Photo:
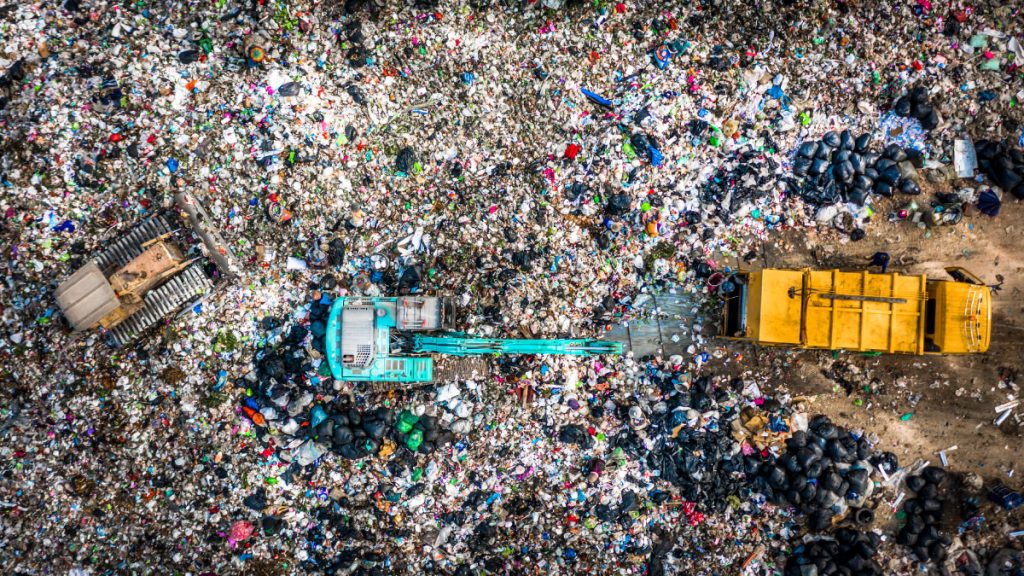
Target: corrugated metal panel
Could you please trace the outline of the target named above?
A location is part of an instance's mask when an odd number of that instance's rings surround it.
[[[341,338],[342,358],[352,357],[352,361],[343,363],[358,367],[365,367],[370,365],[374,357],[374,308],[370,306],[362,306],[346,305],[342,314]]]
[[[921,337],[924,305],[926,296],[924,276],[903,276],[895,273],[877,274],[832,270],[809,272],[806,290],[806,307],[804,316],[806,337],[805,346],[817,348],[906,353],[921,353],[923,344]]]
[[[801,341],[801,299],[800,295],[804,275],[802,271],[769,269],[761,272],[755,280],[751,282],[751,305],[754,317],[748,316],[751,333],[760,342],[771,344],[789,344],[798,345]],[[793,289],[795,296],[789,295]]]
[[[77,271],[60,285],[55,294],[57,302],[68,322],[78,331],[90,329],[96,326],[102,318],[119,306],[119,302],[112,288],[95,261],[91,261]]]

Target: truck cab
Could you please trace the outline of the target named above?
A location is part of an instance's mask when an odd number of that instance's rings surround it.
[[[771,269],[737,273],[730,280],[731,292],[723,295],[720,337],[755,342],[759,344],[805,348],[915,354],[961,354],[986,352],[990,343],[991,319],[991,296],[989,288],[972,274],[960,268],[947,268],[952,280],[927,278],[923,275],[876,274],[863,271]]]

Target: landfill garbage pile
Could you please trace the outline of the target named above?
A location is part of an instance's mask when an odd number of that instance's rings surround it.
[[[834,518],[844,516],[865,503],[875,489],[871,478],[873,467],[869,460],[874,452],[873,448],[863,435],[858,436],[832,423],[827,416],[817,415],[809,423],[806,430],[795,430],[787,440],[785,452],[776,457],[770,454],[764,460],[759,456],[750,457],[745,465],[748,474],[752,476],[754,484],[770,501],[795,507],[807,515],[808,528],[813,531],[822,531],[832,526]]]
[[[330,377],[323,358],[327,308],[335,296],[428,293],[451,297],[465,313],[458,329],[485,336],[550,337],[602,334],[613,322],[632,321],[656,288],[685,292],[697,310],[728,284],[718,258],[750,256],[779,229],[815,225],[785,184],[790,150],[830,132],[884,134],[885,146],[857,170],[842,141],[812,156],[871,202],[879,179],[899,190],[908,174],[877,166],[917,150],[933,163],[946,164],[962,131],[994,142],[1018,137],[1021,58],[1012,2],[948,15],[927,3],[665,3],[308,1],[128,2],[66,0],[47,3],[9,2],[0,8],[0,216],[0,381],[0,563],[23,573],[174,574],[581,572],[724,573],[746,559],[761,574],[781,570],[790,540],[804,528],[802,492],[771,488],[776,506],[752,489],[785,457],[785,483],[808,476],[798,459],[810,449],[836,491],[815,491],[811,516],[847,506],[852,483],[861,481],[861,438],[805,432],[806,445],[789,454],[787,407],[730,378],[701,372],[716,353],[699,318],[679,321],[691,341],[667,364],[657,359],[502,357],[479,379],[371,397]],[[189,190],[204,204],[242,269],[235,283],[163,320],[131,347],[104,348],[102,331],[73,335],[53,301],[54,288],[83,262],[169,203],[178,190]],[[979,164],[1013,169],[989,174],[1007,186],[1022,165],[1009,147],[989,156],[983,145]],[[904,124],[881,132],[882,114],[905,92],[911,105]],[[868,460],[892,475],[896,458],[875,454]],[[834,176],[827,202],[844,199]],[[923,100],[909,87],[937,87]],[[880,178],[854,186],[871,168]],[[773,455],[761,435],[778,441]]]
[[[942,483],[946,476],[946,471],[942,468],[934,466],[926,466],[919,474],[906,477],[906,487],[916,495],[904,503],[905,521],[896,538],[899,543],[911,548],[916,557],[922,562],[942,562],[946,557],[946,551],[953,540],[941,531],[941,524],[946,506],[939,492]]]
[[[880,154],[870,151],[871,134],[864,134],[855,137],[848,129],[839,134],[833,131],[825,134],[820,140],[804,142],[799,148],[792,167],[794,174],[804,178],[802,185],[797,183],[799,197],[814,204],[830,205],[840,201],[863,207],[870,194],[891,198],[896,191],[909,195],[919,194],[921,189],[913,177],[917,175],[912,165],[923,168],[923,158],[920,153],[912,149],[903,150],[898,144],[889,144]]]
[[[1004,191],[1012,193],[1017,199],[1024,199],[1024,152],[1009,141],[994,142],[989,140],[980,140],[975,144],[979,170]]]
[[[835,531],[834,538],[819,538],[795,547],[791,556],[787,559],[784,572],[784,576],[820,576],[837,575],[880,576],[886,573],[875,558],[881,537],[875,532],[861,532],[848,528],[841,528]]]
[[[1008,548],[1004,548],[993,555],[984,573],[984,576],[1018,576],[1024,573],[1024,552]]]
[[[677,488],[685,501],[698,502],[701,513],[720,513],[725,511],[728,496],[740,493],[742,481],[740,447],[731,436],[731,422],[737,415],[737,390],[717,388],[714,379],[708,376],[697,378],[687,387],[679,386],[678,376],[666,371],[651,381],[663,391],[662,400],[652,406],[650,416],[644,415],[638,406],[622,406],[620,418],[631,423],[629,429],[615,437],[614,444],[639,458],[646,458],[649,468],[659,471],[659,477]],[[641,442],[641,433],[654,442]]]

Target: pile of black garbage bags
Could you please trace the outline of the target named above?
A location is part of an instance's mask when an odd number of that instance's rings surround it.
[[[834,518],[862,505],[872,492],[874,486],[871,480],[873,448],[866,438],[856,436],[847,430],[836,426],[825,415],[817,415],[810,421],[807,431],[796,431],[786,441],[786,451],[777,458],[770,455],[764,459],[756,454],[747,458],[744,463],[745,472],[753,481],[754,487],[773,503],[792,506],[808,516],[808,528],[816,533],[830,527]]]
[[[829,131],[818,141],[804,142],[799,148],[792,167],[793,173],[804,180],[790,180],[789,190],[814,205],[829,205],[841,201],[863,206],[871,193],[890,198],[897,192],[913,195],[920,194],[920,189],[916,181],[901,167],[901,163],[909,161],[912,166],[923,167],[923,155],[912,149],[904,149],[896,144],[890,144],[880,154],[870,150],[871,134],[863,134],[856,137],[847,129],[840,133]]]
[[[939,120],[938,114],[930,103],[927,89],[919,86],[914,88],[906,95],[898,99],[895,104],[894,109],[897,115],[906,118],[917,118],[925,130],[933,130],[938,126]]]
[[[738,444],[730,435],[731,423],[738,415],[735,407],[729,405],[731,387],[734,392],[742,387],[742,380],[737,379],[724,386],[716,386],[711,378],[704,376],[695,379],[688,389],[676,386],[676,375],[667,372],[651,378],[667,395],[663,404],[656,406],[652,412],[647,436],[654,439],[653,449],[646,451],[631,432],[621,433],[615,438],[615,445],[646,459],[649,467],[659,471],[661,479],[675,486],[684,500],[699,503],[705,512],[720,513],[725,511],[728,496],[743,492],[742,456]],[[687,426],[690,415],[719,412],[713,426]]]
[[[784,576],[828,576],[833,575],[854,576],[881,576],[883,572],[881,566],[874,558],[880,542],[880,536],[873,532],[862,532],[849,528],[839,528],[834,535],[834,539],[824,538],[798,545],[787,559],[784,571]]]
[[[918,475],[907,477],[906,488],[915,493],[915,497],[905,501],[903,509],[906,515],[905,523],[897,535],[897,542],[911,548],[918,559],[923,562],[931,561],[940,562],[945,559],[947,550],[951,543],[950,537],[940,532],[939,528],[945,506],[943,500],[939,498],[939,488],[947,474],[941,467],[927,466]]]
[[[985,140],[979,140],[975,145],[979,170],[987,175],[989,179],[1002,189],[1013,194],[1017,199],[1024,199],[1024,153],[1008,141],[996,142]]]

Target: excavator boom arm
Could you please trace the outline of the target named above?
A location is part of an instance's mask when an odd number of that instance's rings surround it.
[[[415,334],[413,341],[413,351],[419,353],[433,353],[458,356],[497,354],[545,354],[581,356],[622,353],[622,344],[618,342],[584,339],[554,339],[550,340],[530,339],[499,339],[470,337],[457,334],[431,335]]]

